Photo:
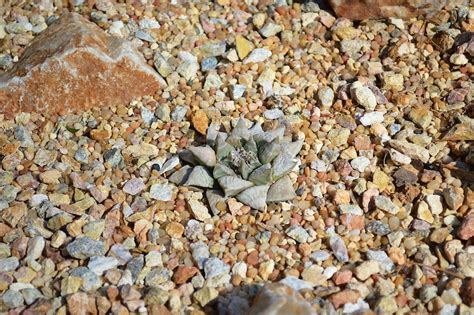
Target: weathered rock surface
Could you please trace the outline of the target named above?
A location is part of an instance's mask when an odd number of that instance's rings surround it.
[[[358,0],[329,0],[330,4],[337,16],[355,20],[390,17],[407,18],[413,17],[421,14],[430,16],[437,13],[442,8],[447,5],[463,4],[467,5],[467,1],[462,0],[458,1],[440,0]]]
[[[20,61],[9,71],[0,75],[0,112],[10,116],[21,111],[40,111],[44,113],[60,113],[100,106],[105,106],[120,103],[126,104],[135,97],[154,94],[158,88],[166,83],[145,61],[131,43],[108,35],[97,26],[75,13],[69,13],[64,15],[34,40],[24,53]]]

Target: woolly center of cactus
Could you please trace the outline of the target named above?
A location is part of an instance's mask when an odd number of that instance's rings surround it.
[[[251,151],[247,151],[243,148],[236,148],[231,151],[230,158],[231,163],[235,168],[239,168],[242,164],[249,166],[258,161],[258,157],[255,153]]]

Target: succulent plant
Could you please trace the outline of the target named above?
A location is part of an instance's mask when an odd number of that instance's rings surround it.
[[[244,204],[258,210],[265,210],[268,203],[285,201],[293,199],[296,195],[289,174],[298,163],[297,156],[303,144],[303,139],[292,141],[291,137],[285,136],[285,127],[282,126],[272,130],[264,131],[260,123],[255,123],[251,128],[247,128],[246,120],[240,118],[234,129],[229,133],[219,131],[219,125],[211,125],[208,131],[207,140],[207,145],[199,146],[192,146],[180,153],[180,159],[188,163],[170,176],[168,180],[179,185],[192,186],[207,189],[206,196],[214,213],[218,212],[216,208],[217,203],[231,197],[235,198]]]

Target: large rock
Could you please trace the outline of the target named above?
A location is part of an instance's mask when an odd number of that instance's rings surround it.
[[[64,15],[33,41],[30,46],[26,49],[19,62],[9,71],[0,75],[0,112],[10,116],[21,111],[40,111],[47,114],[56,113],[62,113],[99,106],[106,106],[114,104],[125,104],[135,97],[154,94],[160,87],[166,84],[159,74],[146,64],[144,59],[131,43],[108,35],[97,26],[75,13],[69,13]]]
[[[407,19],[421,14],[430,16],[436,14],[439,10],[447,5],[450,7],[457,5],[467,5],[468,1],[466,0],[329,0],[329,2],[338,17],[343,17],[354,20],[358,20],[374,18],[395,17]]]

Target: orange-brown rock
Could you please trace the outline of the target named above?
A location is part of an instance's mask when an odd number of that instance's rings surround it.
[[[312,315],[316,313],[308,302],[304,300],[302,296],[286,285],[281,283],[272,283],[266,285],[260,289],[248,314],[259,315]]]
[[[449,9],[457,4],[462,4],[467,5],[468,1],[462,0],[330,0],[328,1],[338,17],[343,17],[354,20],[358,20],[374,18],[384,18],[389,17],[408,18],[420,15],[424,15],[431,16],[437,13],[441,8],[446,7]]]
[[[0,75],[0,112],[9,117],[18,112],[36,111],[48,114],[68,112],[103,106],[126,104],[135,97],[155,94],[160,87],[166,84],[156,71],[147,65],[143,57],[130,42],[108,35],[97,26],[75,13],[67,13],[49,27],[40,35],[33,40],[30,46],[26,48],[18,63],[9,71]]]

